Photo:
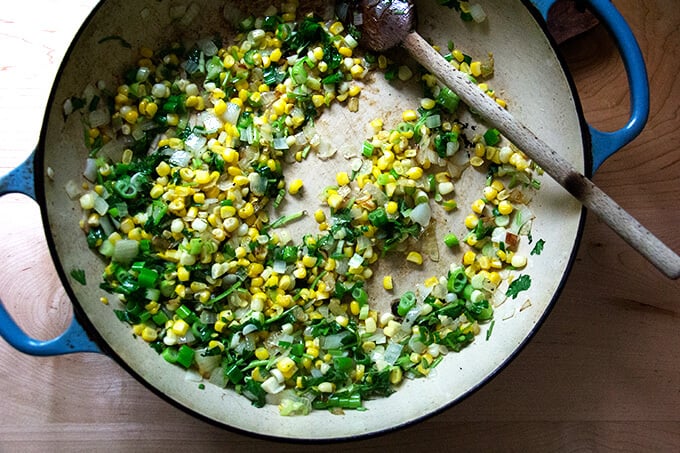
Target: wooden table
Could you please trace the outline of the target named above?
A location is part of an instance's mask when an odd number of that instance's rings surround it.
[[[680,281],[668,281],[594,216],[589,216],[573,271],[553,312],[528,347],[494,380],[463,402],[433,418],[396,433],[333,447],[358,451],[390,450],[432,451],[473,450],[571,450],[679,451],[680,443]],[[0,339],[0,451],[251,451],[270,448],[274,451],[329,450],[322,447],[278,444],[234,433],[200,422],[156,396],[105,356],[92,353],[41,359],[20,354]],[[680,156],[677,130],[680,126],[680,13],[674,0],[613,0],[633,28],[646,57],[651,85],[651,116],[644,133],[603,165],[594,181],[675,250],[680,250]],[[4,4],[0,17],[0,175],[19,164],[36,144],[45,104],[56,69],[77,27],[96,1],[92,0],[29,0]],[[45,339],[55,336],[69,323],[71,307],[51,265],[36,204],[24,197],[12,195],[0,199],[0,298],[30,334]],[[626,121],[628,108],[627,84],[618,55],[606,32],[600,26],[562,46],[590,121],[600,128],[612,130]]]

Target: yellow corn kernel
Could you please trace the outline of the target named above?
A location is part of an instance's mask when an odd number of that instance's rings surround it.
[[[148,342],[152,342],[156,340],[158,334],[155,328],[150,326],[145,326],[141,333],[141,335],[142,339]]]
[[[190,327],[188,323],[181,319],[177,319],[173,324],[171,329],[173,333],[179,337],[182,337],[186,335]]]
[[[287,379],[291,378],[297,370],[297,366],[293,360],[289,357],[283,357],[277,361],[276,365],[277,369],[281,372],[283,376]]]
[[[339,208],[342,204],[344,200],[344,198],[336,192],[332,192],[328,197],[327,200],[328,206],[334,209],[335,209]]]
[[[177,270],[177,277],[179,281],[185,282],[189,280],[190,278],[190,271],[185,268],[184,266],[179,266]]]
[[[343,172],[338,172],[336,175],[336,181],[339,186],[344,186],[349,184],[350,183],[350,179],[348,174],[346,173],[348,172],[341,171]]]
[[[383,288],[386,290],[392,290],[394,286],[393,285],[393,279],[391,275],[387,275],[383,277],[383,282],[382,280]]]
[[[480,199],[476,199],[472,204],[471,207],[472,211],[476,213],[476,214],[480,214],[484,211],[485,204],[484,200]]]
[[[459,62],[463,62],[465,58],[464,54],[459,50],[458,49],[454,49],[452,52],[452,56]]]
[[[470,63],[470,72],[474,77],[478,77],[482,74],[481,67],[481,62],[479,61],[474,61]]]
[[[275,63],[279,62],[282,56],[282,52],[279,48],[275,48],[270,54],[268,57],[269,61]]]
[[[352,55],[352,49],[346,46],[341,46],[338,48],[338,52],[344,57],[351,57]]]
[[[510,201],[506,200],[502,200],[498,205],[498,210],[500,214],[504,215],[508,215],[513,212],[514,208],[513,204]]]
[[[257,366],[259,367],[255,367],[251,372],[251,375],[252,379],[258,382],[264,382],[265,378],[265,376],[263,376],[262,367]]]
[[[255,355],[258,360],[266,360],[268,359],[270,355],[268,350],[264,347],[258,347],[255,351]]]
[[[239,209],[238,210],[238,216],[242,219],[246,219],[253,215],[254,213],[254,207],[252,203],[248,202],[247,202]]]
[[[326,221],[326,216],[325,212],[321,209],[319,209],[315,211],[314,216],[315,221],[320,224]]]
[[[331,24],[329,28],[329,32],[335,35],[336,35],[344,31],[344,25],[339,21],[337,21],[332,24]]]
[[[227,105],[225,101],[221,99],[220,99],[215,103],[214,107],[214,111],[215,115],[220,116],[224,114],[225,113],[227,109]]]
[[[120,224],[119,229],[121,232],[127,235],[134,227],[134,221],[129,217],[127,217],[123,219],[123,220]]]
[[[470,214],[465,218],[464,223],[467,229],[473,229],[477,226],[479,219],[476,214]]]
[[[526,256],[517,254],[514,254],[511,260],[511,265],[516,268],[522,268],[526,266],[528,261]]]
[[[349,320],[346,316],[342,315],[338,315],[335,319],[336,323],[343,327],[347,327]]]
[[[388,215],[393,215],[397,214],[398,210],[398,205],[399,204],[394,201],[390,201],[385,205],[385,210]]]
[[[157,166],[155,170],[158,175],[162,177],[168,176],[170,173],[171,169],[168,163],[164,161],[161,161]]]
[[[325,96],[318,94],[316,94],[312,96],[312,102],[316,108],[323,106],[325,103]]]
[[[404,376],[404,372],[401,369],[401,367],[394,367],[390,372],[390,383],[394,385],[396,385],[400,383]]]
[[[464,254],[463,259],[463,264],[467,266],[472,265],[475,261],[476,257],[476,253],[472,251],[468,251]]]
[[[406,177],[412,180],[416,180],[421,178],[423,175],[423,169],[419,167],[412,167],[408,169],[406,173]]]
[[[484,198],[488,201],[493,201],[496,197],[498,193],[496,189],[491,186],[486,186],[483,190]]]
[[[494,179],[491,183],[490,187],[494,188],[497,192],[498,192],[502,191],[505,187],[502,181],[497,179]]]
[[[415,251],[410,251],[412,252],[409,252],[406,259],[407,261],[418,265],[422,265],[423,261],[423,258],[421,254]]]
[[[288,191],[291,195],[295,195],[299,193],[303,186],[303,180],[298,178],[291,181]]]
[[[349,88],[348,93],[350,97],[353,97],[358,96],[361,92],[361,87],[357,85],[353,85]]]
[[[496,98],[495,101],[497,104],[503,108],[506,108],[507,106],[507,102],[505,100],[498,98]]]
[[[402,117],[403,121],[408,122],[412,122],[417,120],[418,116],[416,111],[412,109],[408,109],[410,110],[406,110],[402,113]]]
[[[474,156],[470,158],[470,165],[474,167],[479,167],[483,165],[485,160],[478,156]]]

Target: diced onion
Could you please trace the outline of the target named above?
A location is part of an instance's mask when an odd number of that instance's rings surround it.
[[[97,179],[97,171],[98,171],[97,167],[96,160],[92,158],[87,158],[86,163],[85,169],[83,172],[84,177],[91,182],[95,182]]]
[[[129,239],[119,239],[115,244],[114,252],[112,257],[113,261],[122,263],[126,263],[130,262],[137,256],[139,249],[139,245],[138,241]]]
[[[227,103],[227,108],[223,116],[224,121],[235,125],[238,121],[240,115],[241,109],[238,105],[231,102]]]
[[[385,350],[383,358],[388,364],[392,365],[396,362],[400,355],[403,349],[403,345],[391,341]]]
[[[424,227],[430,223],[431,217],[431,209],[428,203],[422,203],[415,206],[411,211],[410,215],[410,219]]]
[[[472,18],[476,23],[480,23],[486,20],[486,14],[483,8],[480,4],[471,4],[469,8],[469,12]]]

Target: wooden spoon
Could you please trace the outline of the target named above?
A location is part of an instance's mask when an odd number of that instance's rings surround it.
[[[376,52],[381,52],[400,45],[419,63],[459,96],[465,104],[473,108],[491,125],[497,129],[586,207],[593,212],[642,255],[670,279],[680,278],[680,257],[573,166],[573,165],[483,92],[469,79],[468,75],[456,69],[415,31],[415,7],[411,1],[399,0],[361,0],[344,4],[337,12],[348,23],[354,22],[354,13],[360,13],[362,21],[356,24],[362,32],[361,45]]]

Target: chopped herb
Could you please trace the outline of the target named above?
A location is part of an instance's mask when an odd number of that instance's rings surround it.
[[[540,255],[542,252],[544,248],[545,242],[543,239],[540,239],[536,244],[530,253],[532,255]]]
[[[86,285],[86,280],[85,271],[81,269],[73,268],[70,273],[71,277],[84,286]]]
[[[529,289],[531,285],[531,279],[529,275],[525,274],[519,277],[512,282],[509,286],[507,292],[506,290],[506,295],[515,299],[520,292],[524,291]]]

